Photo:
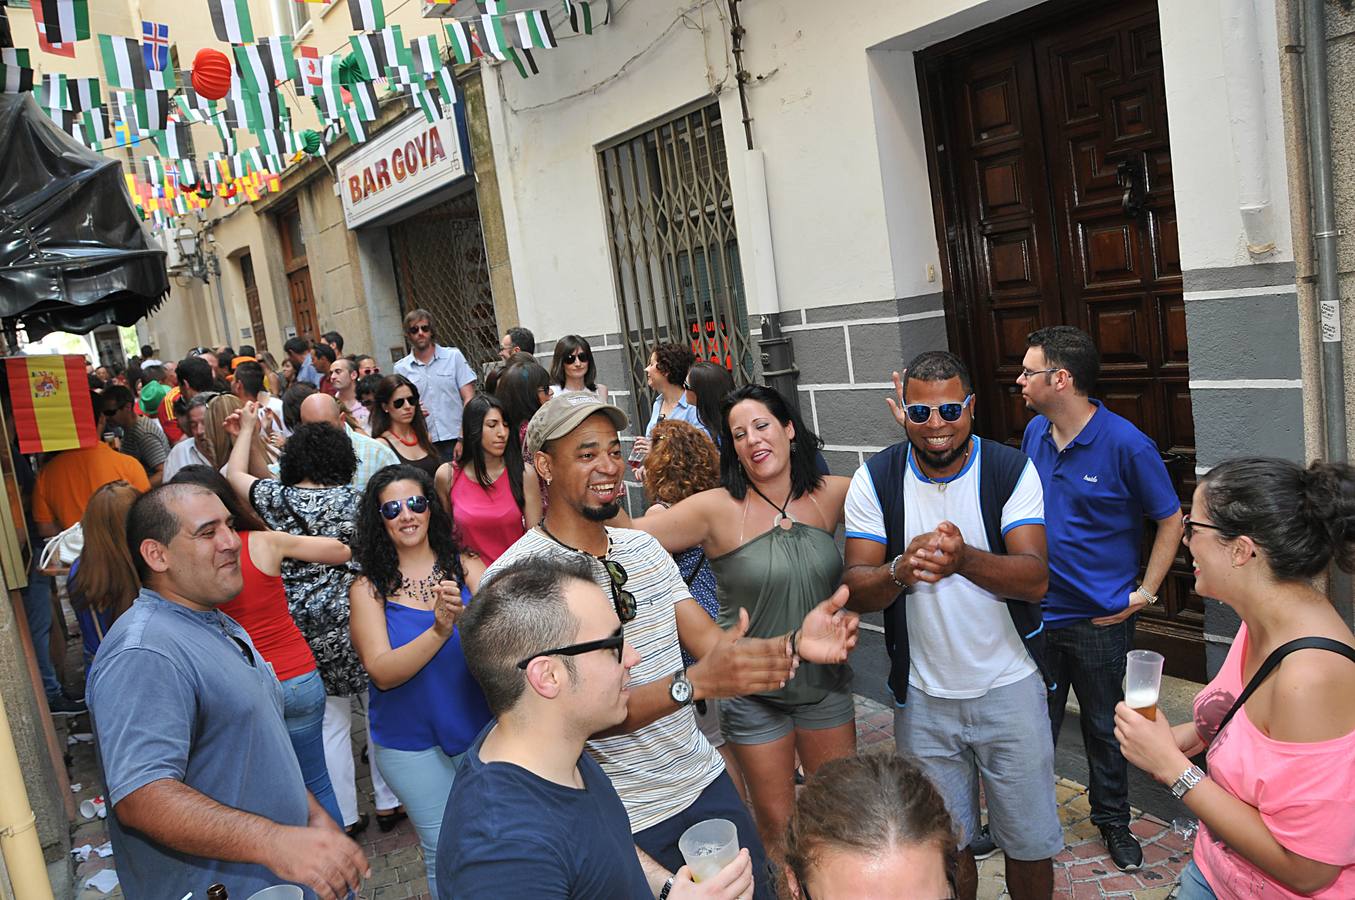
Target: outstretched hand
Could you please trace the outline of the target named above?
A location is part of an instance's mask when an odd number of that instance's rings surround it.
[[[796,646],[797,654],[808,663],[837,664],[844,662],[857,643],[859,630],[859,616],[844,609],[849,597],[849,590],[844,584],[829,598],[810,611],[803,620]]]
[[[769,640],[745,638],[749,623],[747,609],[741,609],[738,622],[725,631],[709,652],[688,670],[688,677],[696,691],[696,699],[734,697],[779,690],[792,677],[795,667],[788,640],[784,638]]]

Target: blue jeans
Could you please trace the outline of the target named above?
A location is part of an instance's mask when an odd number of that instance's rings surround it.
[[[33,554],[29,575],[29,584],[21,592],[24,603],[25,614],[34,649],[36,661],[47,698],[51,700],[62,693],[62,686],[56,674],[50,653],[50,636],[53,625],[51,601],[51,577],[40,573],[40,558],[46,540],[30,532],[30,538]]]
[[[1197,864],[1192,860],[1180,874],[1178,890],[1176,894],[1176,900],[1216,900],[1216,895],[1205,879]]]
[[[383,747],[373,741],[371,750],[386,782],[404,807],[418,834],[424,858],[430,895],[436,897],[436,852],[445,810],[458,768],[464,755],[448,756],[439,746],[417,751],[399,750]]]
[[[1070,685],[1077,695],[1080,706],[1079,720],[1089,767],[1091,821],[1099,827],[1129,824],[1128,767],[1114,734],[1114,708],[1123,697],[1126,655],[1132,647],[1135,616],[1119,624],[1101,627],[1084,620],[1062,627],[1045,630],[1045,661],[1050,675],[1056,682],[1056,689],[1049,694],[1049,713],[1055,744],[1061,728]]]
[[[290,739],[300,766],[307,789],[342,829],[343,823],[334,791],[325,763],[322,728],[325,703],[324,687],[318,669],[281,682],[284,699],[284,716]]]

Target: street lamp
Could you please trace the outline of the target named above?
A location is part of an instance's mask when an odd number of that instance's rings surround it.
[[[219,264],[214,253],[208,254],[204,252],[203,241],[198,233],[194,232],[191,228],[185,226],[178,229],[174,237],[182,262],[182,273],[201,280],[208,284],[211,275],[220,275]],[[211,240],[210,233],[206,239]]]

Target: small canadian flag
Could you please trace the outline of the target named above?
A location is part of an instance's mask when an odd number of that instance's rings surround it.
[[[306,84],[318,86],[323,83],[321,72],[320,59],[317,48],[310,46],[301,46],[299,50],[299,64],[301,73]]]

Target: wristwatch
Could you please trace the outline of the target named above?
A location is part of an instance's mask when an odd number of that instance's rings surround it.
[[[1141,594],[1147,601],[1149,606],[1156,605],[1159,599],[1157,595],[1151,593],[1141,584],[1136,587],[1135,592]]]
[[[1183,798],[1186,794],[1203,780],[1205,774],[1197,765],[1191,765],[1186,771],[1181,774],[1171,786],[1171,791],[1178,800]]]
[[[658,900],[667,900],[671,891],[677,875],[670,875],[666,881],[658,896]]]
[[[680,706],[685,706],[691,703],[693,699],[693,688],[686,675],[686,670],[684,669],[673,675],[669,690],[671,699]]]

